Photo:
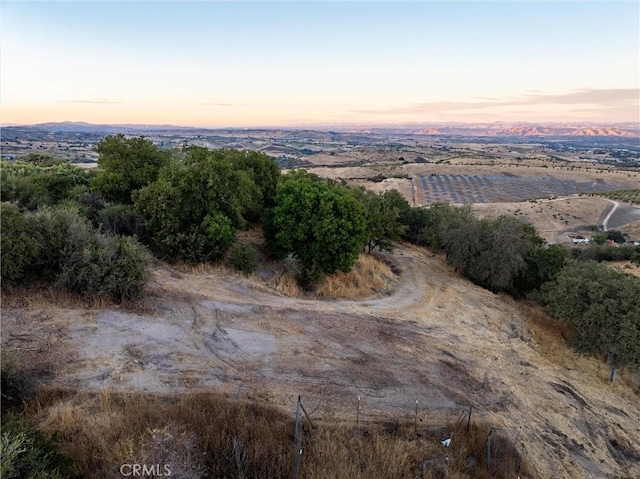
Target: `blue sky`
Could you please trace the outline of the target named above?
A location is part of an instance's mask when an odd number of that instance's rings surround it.
[[[2,2],[0,117],[3,124],[69,120],[109,123],[163,123],[204,126],[270,126],[324,123],[392,123],[452,121],[638,121],[638,89],[640,85],[640,12],[637,2],[242,2]]]

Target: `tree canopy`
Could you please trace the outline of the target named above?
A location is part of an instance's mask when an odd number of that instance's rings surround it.
[[[578,261],[572,260],[563,268],[554,281],[548,282],[541,287],[539,298],[547,307],[551,315],[557,319],[570,322],[576,329],[576,335],[572,340],[573,345],[580,351],[593,354],[612,353],[614,364],[640,366],[640,288],[640,279],[628,274],[622,273],[592,261]]]
[[[94,149],[99,155],[98,162],[99,172],[92,180],[92,185],[95,190],[100,192],[107,200],[125,204],[132,203],[131,193],[155,181],[161,168],[169,163],[170,157],[170,152],[159,148],[149,140],[142,137],[128,138],[121,134],[113,136],[111,134],[95,145]]]
[[[365,214],[365,222],[366,226],[364,243],[370,253],[375,248],[386,251],[392,251],[392,242],[400,239],[401,236],[405,231],[407,227],[400,222],[400,214],[410,207],[406,201],[396,190],[392,190],[382,193],[375,193],[362,187],[350,189],[355,198],[363,205]]]
[[[265,228],[265,237],[272,250],[281,258],[291,253],[301,262],[303,270],[303,283],[312,284],[320,275],[337,271],[347,271],[353,266],[364,244],[366,227],[364,207],[342,186],[324,181],[316,175],[301,171],[295,171],[283,177],[276,189],[275,204]]]
[[[503,291],[511,288],[515,279],[526,267],[526,257],[533,249],[542,245],[543,241],[536,233],[534,228],[512,216],[505,215],[495,218],[487,218],[465,222],[459,222],[448,226],[442,235],[443,242],[447,255],[447,260],[476,283],[493,291]]]

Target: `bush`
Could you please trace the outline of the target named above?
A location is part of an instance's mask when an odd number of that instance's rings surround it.
[[[0,477],[8,479],[13,478],[66,479],[74,477],[72,463],[70,459],[57,452],[55,439],[49,439],[31,425],[20,415],[11,415],[3,418],[2,424],[1,447],[2,453],[0,461]]]
[[[457,207],[448,204],[436,203],[427,208],[412,208],[403,210],[401,214],[400,220],[407,228],[403,235],[404,239],[418,245],[427,247],[437,251],[444,249],[444,236],[446,231],[450,228],[456,225],[460,225],[469,224],[476,219],[472,211],[469,206]]]
[[[640,253],[640,247],[631,245],[617,246],[606,244],[595,244],[587,246],[587,248],[572,248],[572,256],[576,259],[587,261],[591,260],[599,262],[610,261],[620,261],[631,260],[634,254]]]
[[[98,227],[100,223],[99,216],[100,211],[104,209],[107,205],[107,203],[99,193],[86,191],[80,194],[75,198],[80,207],[80,212],[90,221],[93,226]]]
[[[59,282],[72,291],[87,295],[108,296],[116,301],[135,300],[142,297],[144,285],[148,277],[148,266],[150,258],[142,245],[132,238],[107,236],[96,233],[88,229],[77,231],[69,231],[69,240],[66,246],[60,271]]]
[[[34,226],[31,220],[20,212],[17,206],[3,202],[0,207],[1,255],[1,287],[6,288],[19,283],[27,276],[35,260],[40,253],[40,246],[35,238]]]
[[[113,235],[135,236],[140,239],[146,238],[146,230],[144,220],[141,215],[137,213],[131,205],[114,204],[116,205],[107,206],[96,214],[99,227],[102,232]]]
[[[34,213],[20,213],[15,207],[3,205],[2,217],[3,225],[2,245],[3,249],[3,286],[5,277],[5,264],[8,285],[22,279],[28,272],[57,282],[72,291],[89,295],[106,295],[117,301],[138,299],[141,295],[147,278],[150,257],[143,246],[133,238],[110,236],[98,233],[79,212],[77,208],[67,207],[43,208]],[[19,228],[4,228],[6,222],[33,225],[28,236]],[[33,244],[37,245],[35,250],[26,252],[15,245]],[[5,255],[10,255],[11,261],[5,261]]]
[[[57,204],[64,200],[73,198],[88,185],[88,174],[80,168],[63,163],[56,163],[49,166],[38,166],[34,164],[20,161],[13,163],[2,162],[2,188],[1,193],[2,201],[16,202],[22,209],[35,210],[40,206]]]
[[[527,266],[526,259],[529,254],[544,243],[537,235],[534,228],[512,216],[503,215],[499,217],[452,223],[446,226],[442,234],[442,239],[447,255],[447,261],[460,270],[475,283],[493,291],[507,291],[513,289],[515,283]]]
[[[240,244],[233,247],[230,257],[230,263],[235,269],[244,273],[245,274],[249,274],[255,271],[258,261],[258,254],[256,249],[253,246]]]

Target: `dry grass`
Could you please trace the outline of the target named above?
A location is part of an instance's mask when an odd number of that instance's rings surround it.
[[[295,268],[283,267],[281,273],[274,276],[267,284],[285,296],[298,298],[303,297],[309,299],[359,299],[381,294],[391,290],[396,283],[397,277],[389,266],[373,254],[361,254],[351,270],[347,273],[339,272],[326,276],[313,292],[306,292],[297,284]]]
[[[567,343],[573,335],[575,331],[571,325],[554,320],[545,312],[543,308],[532,303],[521,301],[516,301],[506,296],[502,299],[512,304],[520,311],[536,343],[537,348],[544,357],[555,364],[561,364],[566,368],[584,371],[598,382],[600,386],[604,385],[620,396],[633,402],[637,401],[640,394],[640,374],[627,369],[618,372],[618,380],[613,385],[609,381],[609,367],[603,359],[580,354],[568,347]]]
[[[636,265],[630,261],[612,261],[610,262],[605,262],[604,264],[609,267],[618,271],[629,274],[633,275],[640,278],[640,266]]]
[[[246,403],[232,402],[217,394],[197,394],[179,397],[164,397],[146,394],[102,393],[73,393],[66,391],[42,391],[35,400],[25,405],[26,414],[48,433],[57,433],[62,452],[73,458],[78,473],[90,477],[113,478],[120,477],[119,469],[122,464],[145,463],[169,465],[172,477],[190,478],[205,477],[290,478],[294,468],[293,417],[272,408]],[[486,440],[490,425],[473,423],[468,434],[464,426],[443,425],[415,431],[413,425],[394,422],[366,424],[358,429],[324,421],[312,428],[305,422],[301,478],[356,478],[441,477],[475,478],[532,477],[520,454],[508,438],[492,434],[492,469],[488,472],[486,461]],[[440,444],[443,434],[452,438],[451,447],[445,448]]]
[[[327,276],[321,284],[316,288],[316,295],[321,298],[344,299],[357,299],[386,292],[394,285],[397,278],[389,266],[374,255],[370,254],[361,254],[351,271],[347,273],[340,272]]]
[[[2,292],[1,301],[2,308],[13,309],[23,308],[28,309],[42,309],[52,305],[63,308],[74,309],[100,309],[108,307],[114,304],[110,298],[103,296],[84,296],[80,294],[71,292],[65,288],[60,286],[51,285],[49,286],[36,286],[15,288]]]
[[[196,274],[203,274],[215,272],[219,271],[223,267],[219,264],[211,263],[204,263],[192,264],[181,262],[175,262],[177,263],[165,264],[163,265],[170,269],[175,270],[181,273]]]
[[[294,274],[290,273],[285,273],[280,276],[275,278],[271,283],[271,284],[277,291],[286,296],[297,298],[305,296],[305,294],[298,284]]]

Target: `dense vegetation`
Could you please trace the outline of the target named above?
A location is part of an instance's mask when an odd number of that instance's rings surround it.
[[[28,423],[21,414],[11,414],[3,417],[2,426],[2,433],[0,437],[0,446],[2,453],[0,460],[0,477],[7,479],[15,478],[52,479],[69,479],[77,476],[73,473],[73,465],[72,460],[58,452],[59,447],[55,439],[49,438],[32,425]]]
[[[6,288],[31,281],[46,280],[59,284],[74,292],[95,296],[108,296],[117,301],[137,299],[141,297],[148,272],[149,257],[144,247],[133,238],[103,234],[93,228],[85,218],[81,216],[78,209],[70,206],[42,207],[37,211],[21,213],[16,205],[3,202],[0,206],[0,217],[2,232],[2,287]]]

